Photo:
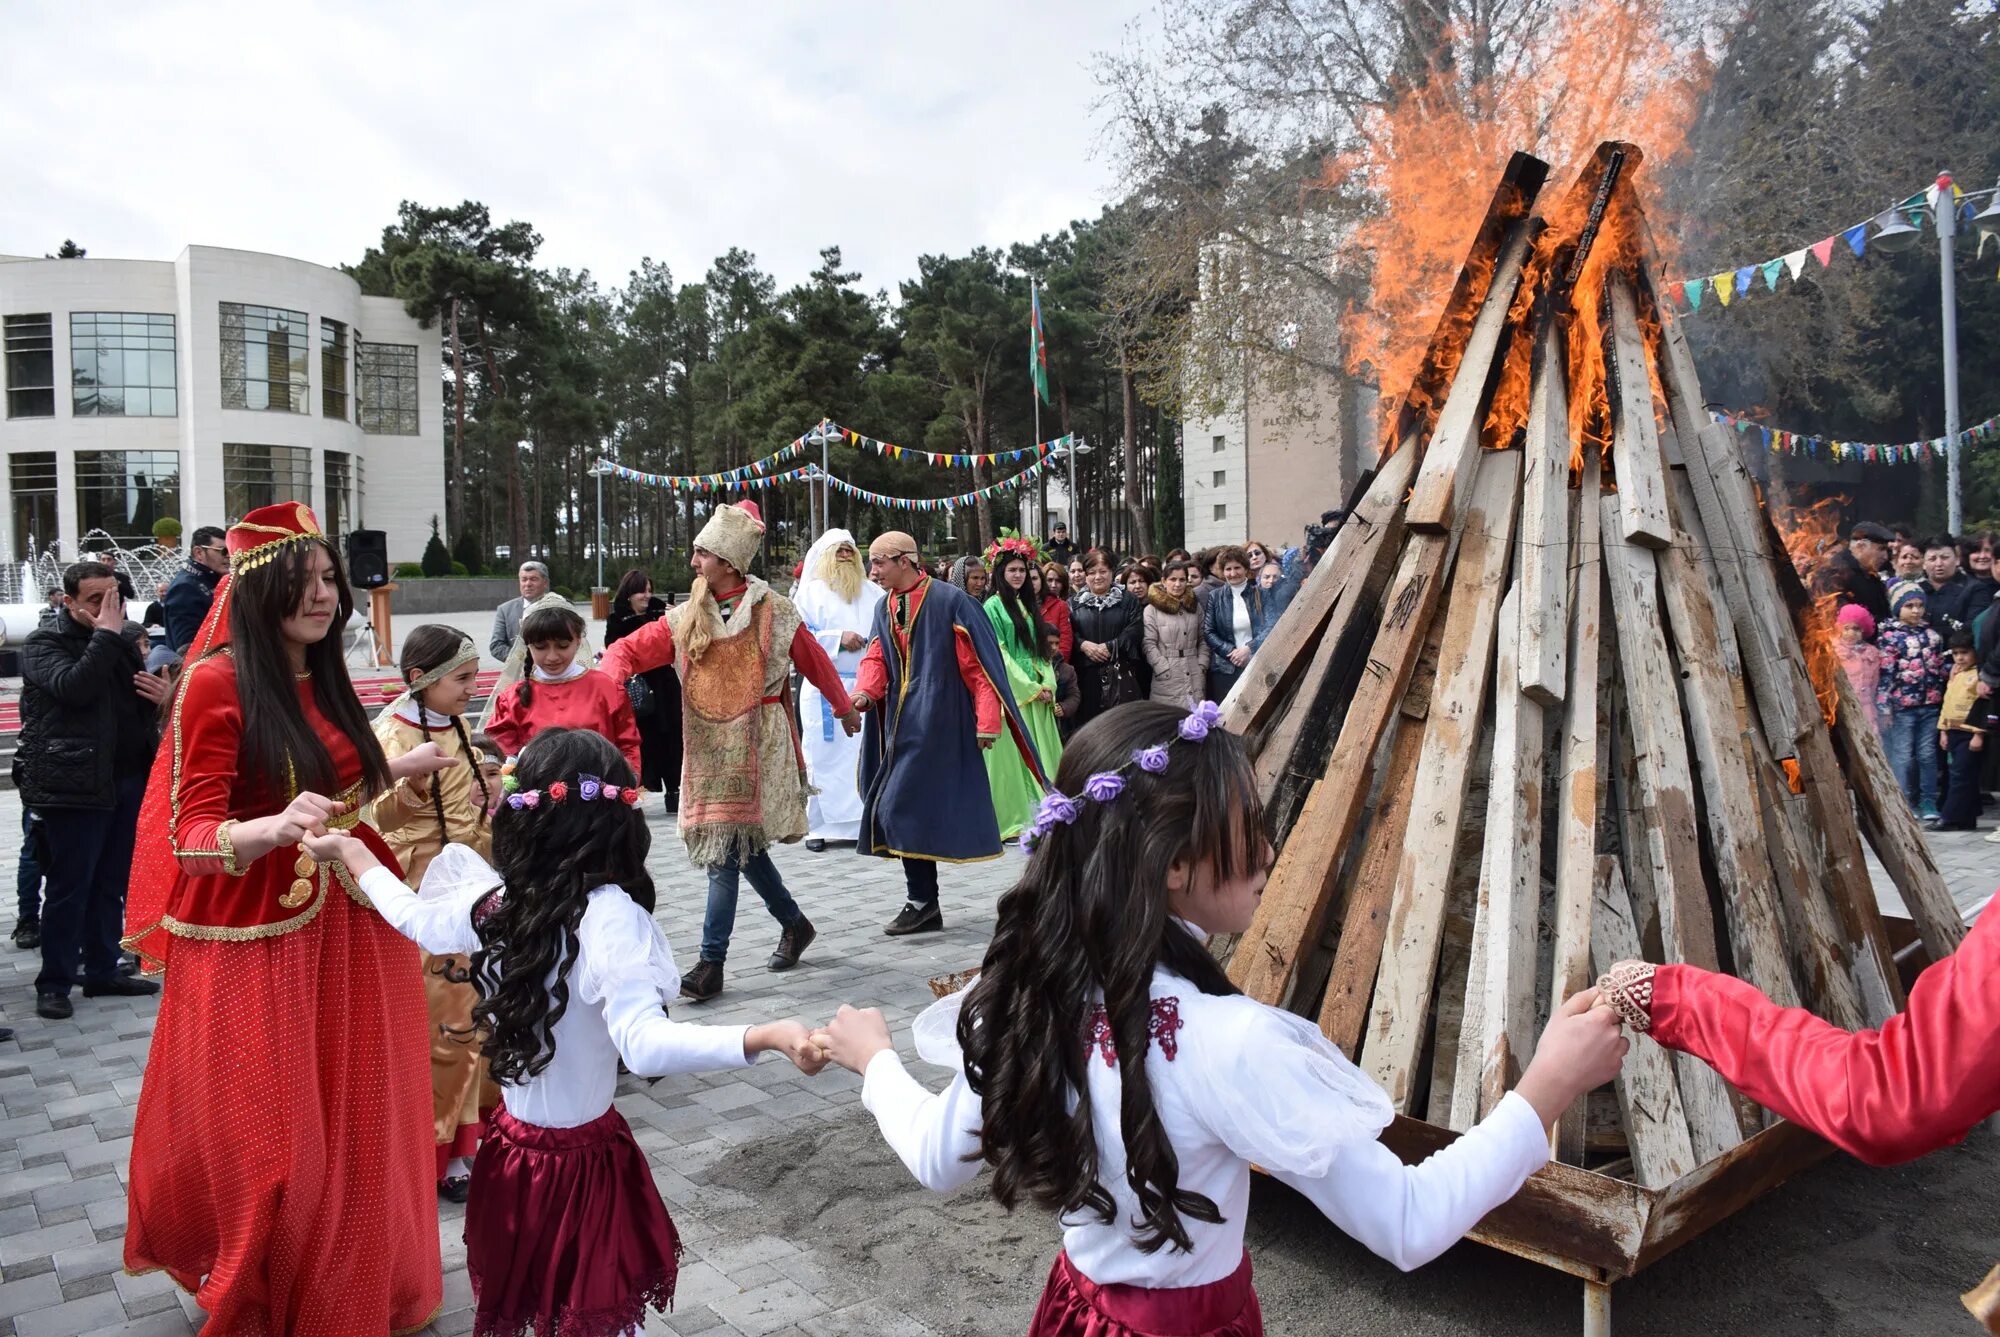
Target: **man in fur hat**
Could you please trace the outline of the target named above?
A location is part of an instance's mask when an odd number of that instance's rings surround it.
[[[806,556],[794,598],[802,618],[831,658],[851,693],[877,606],[884,597],[882,589],[868,582],[862,558],[850,531],[834,528],[822,535]],[[847,692],[837,698],[826,697],[808,682],[800,693],[801,732],[808,777],[814,793],[808,799],[807,849],[818,852],[828,840],[855,841],[858,836],[862,805],[857,775],[861,741],[836,724],[836,710],[846,703]]]
[[[871,640],[860,667],[851,703],[863,715],[861,853],[903,860],[908,902],[884,931],[893,936],[941,930],[937,865],[998,858],[1003,848],[982,754],[1008,728],[1038,781],[1047,781],[1011,694],[996,633],[984,610],[957,586],[930,578],[921,564],[915,539],[904,532],[879,535],[869,547],[870,577],[888,593],[875,612]]]
[[[767,968],[789,970],[814,938],[815,930],[791,897],[768,851],[770,844],[796,842],[807,833],[804,768],[790,709],[789,674],[795,666],[818,691],[843,706],[835,715],[845,723],[852,712],[839,674],[793,603],[747,572],[765,533],[758,506],[749,501],[717,507],[696,538],[692,561],[697,576],[688,602],[610,646],[599,666],[617,681],[672,664],[682,680],[684,755],[678,823],[690,860],[708,871],[709,891],[699,961],[683,980],[682,993],[696,1002],[714,997],[723,988],[723,967],[733,929],[740,877],[747,877],[783,930]]]

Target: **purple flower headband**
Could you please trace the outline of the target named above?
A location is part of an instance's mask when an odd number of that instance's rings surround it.
[[[509,772],[501,781],[508,808],[517,810],[538,808],[545,796],[551,804],[560,804],[571,795],[571,788],[567,782],[555,781],[544,790],[520,790],[518,780]],[[580,801],[617,801],[632,806],[639,803],[643,792],[636,786],[624,787],[605,783],[597,776],[579,773],[575,793]]]
[[[1128,763],[1114,770],[1097,772],[1086,778],[1081,796],[1070,796],[1053,790],[1042,799],[1032,826],[1020,837],[1020,847],[1024,853],[1031,853],[1038,842],[1058,825],[1071,825],[1081,813],[1081,804],[1086,801],[1102,804],[1115,800],[1127,786],[1127,772],[1133,767],[1152,775],[1162,774],[1169,765],[1169,748],[1174,739],[1134,750]],[[1200,743],[1219,724],[1220,708],[1215,702],[1204,701],[1195,705],[1179,722],[1175,733],[1178,739],[1193,743]]]

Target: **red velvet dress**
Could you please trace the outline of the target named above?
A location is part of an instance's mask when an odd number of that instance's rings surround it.
[[[282,801],[245,779],[234,662],[222,653],[194,664],[172,711],[168,741],[142,822],[142,849],[133,871],[127,942],[156,966],[170,963],[134,1128],[124,1263],[133,1272],[164,1269],[210,1313],[206,1333],[340,1337],[414,1331],[434,1318],[442,1299],[426,1014],[417,950],[374,913],[343,865],[315,865],[299,848],[279,849],[237,872],[221,823],[269,815]],[[355,745],[320,714],[308,680],[300,682],[300,702],[346,786],[358,794],[361,770]],[[357,832],[389,867],[395,857],[365,824]]]

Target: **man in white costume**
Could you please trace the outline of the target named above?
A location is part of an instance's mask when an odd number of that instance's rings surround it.
[[[877,605],[885,597],[882,589],[866,579],[866,567],[852,535],[844,529],[830,529],[818,539],[807,554],[793,600],[806,626],[832,659],[843,681],[851,690],[865,650]],[[809,681],[801,688],[800,731],[809,780],[818,793],[808,798],[808,850],[822,851],[827,841],[855,841],[863,806],[857,777],[862,738],[846,733],[834,716],[834,707]]]

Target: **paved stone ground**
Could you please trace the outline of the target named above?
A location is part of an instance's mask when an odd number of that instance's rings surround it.
[[[32,1014],[35,957],[0,943],[0,1007],[19,1036],[0,1050],[0,1337],[60,1337],[100,1333],[150,1337],[195,1332],[202,1315],[163,1276],[127,1277],[120,1271],[130,1133],[156,1007],[152,1000],[77,1000],[77,1017],[66,1023],[45,1023]],[[617,1101],[647,1152],[688,1249],[676,1311],[649,1320],[648,1334],[712,1334],[716,1337],[837,1337],[841,1334],[924,1334],[932,1330],[869,1289],[866,1277],[831,1277],[813,1248],[814,1224],[802,1218],[787,1235],[734,1233],[723,1224],[744,1195],[707,1181],[708,1171],[732,1151],[816,1121],[834,1126],[860,1119],[858,1079],[834,1068],[810,1080],[777,1059],[743,1071],[622,1083]],[[746,884],[726,993],[712,1003],[678,1009],[682,1019],[738,1022],[790,1015],[817,1021],[843,1001],[883,1007],[903,1040],[909,1019],[928,1002],[927,977],[975,963],[989,934],[993,903],[1012,873],[1011,859],[948,871],[943,882],[946,933],[893,941],[878,930],[901,902],[900,870],[838,848],[816,856],[796,846],[777,851],[778,864],[821,935],[797,971],[773,975],[762,968],[777,931]],[[705,888],[654,805],[655,868],[662,890],[661,920],[685,965],[693,960]],[[1962,906],[1977,904],[2000,882],[2000,848],[1970,834],[1933,837],[1937,855]],[[461,1335],[472,1323],[458,1207],[446,1206],[439,1222],[446,1271],[444,1312],[428,1333]],[[13,870],[19,827],[18,798],[0,793],[0,870]],[[0,936],[14,925],[11,896],[0,910]]]

